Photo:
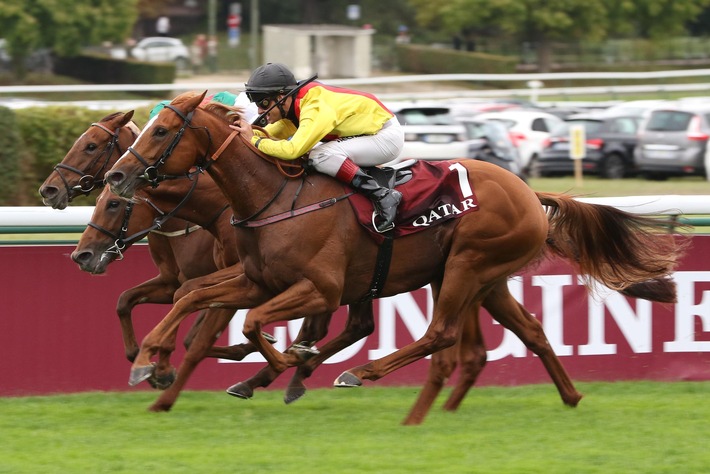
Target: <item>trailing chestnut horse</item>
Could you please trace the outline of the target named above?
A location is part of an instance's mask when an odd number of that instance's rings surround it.
[[[203,231],[185,233],[192,225],[177,218],[163,221],[162,229],[148,233],[147,238],[151,256],[159,271],[157,276],[123,292],[118,298],[117,307],[126,357],[132,362],[139,351],[132,322],[132,309],[139,304],[172,304],[173,295],[183,281],[210,273],[218,269],[212,260],[196,257],[211,253],[216,240],[209,232]],[[141,131],[132,120],[133,110],[125,113],[115,112],[94,123],[78,138],[62,160],[38,190],[45,205],[62,210],[77,196],[90,194],[102,188],[105,173],[134,141]],[[113,248],[113,254],[106,254],[102,260],[90,261],[84,255],[82,269],[94,273],[103,273],[106,265],[121,254],[122,248]],[[125,241],[125,234],[122,244],[130,245],[132,241]]]
[[[324,203],[320,210],[262,227],[236,227],[238,252],[246,273],[234,283],[241,308],[251,308],[244,325],[244,335],[255,344],[277,374],[302,362],[297,354],[277,352],[260,333],[264,324],[307,316],[324,319],[342,304],[358,305],[369,290],[378,246],[360,226],[348,204],[336,199],[345,195],[342,185],[327,177],[313,174],[302,182],[284,177],[277,165],[227,128],[230,108],[216,104],[197,109],[204,95],[190,93],[179,96],[142,132],[136,142],[106,176],[115,193],[129,198],[160,173],[178,175],[196,166],[207,171],[227,197],[238,222],[245,223],[259,217],[289,213],[315,203]],[[451,165],[462,186],[474,190],[479,204],[478,211],[395,240],[389,275],[380,297],[410,291],[431,282],[436,297],[432,322],[422,338],[385,357],[345,372],[335,380],[335,386],[360,386],[362,379],[376,380],[397,369],[456,343],[460,334],[471,334],[470,320],[477,318],[477,308],[494,289],[502,293],[507,278],[541,255],[546,247],[563,254],[583,272],[608,287],[621,290],[651,280],[670,285],[666,277],[672,272],[679,250],[672,237],[659,237],[653,230],[660,226],[656,221],[603,206],[580,203],[564,195],[535,193],[516,177],[499,167],[476,161],[462,161]],[[159,350],[170,350],[179,320],[166,318],[147,336],[131,371],[134,378],[151,371],[150,357]],[[520,309],[506,316],[513,319],[530,315]],[[548,234],[564,239],[547,242]],[[547,215],[540,204],[553,207]],[[578,239],[569,244],[564,237]]]

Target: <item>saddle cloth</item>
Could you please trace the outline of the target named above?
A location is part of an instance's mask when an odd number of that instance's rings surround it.
[[[402,201],[398,207],[393,234],[395,238],[422,231],[436,225],[478,210],[478,202],[467,178],[467,170],[459,163],[448,161],[429,162],[425,161],[416,161],[411,168],[413,178],[395,187],[402,195]],[[385,237],[376,231],[372,223],[373,205],[369,198],[355,192],[348,199],[360,223],[377,243],[381,243]],[[349,192],[353,189],[346,186]]]

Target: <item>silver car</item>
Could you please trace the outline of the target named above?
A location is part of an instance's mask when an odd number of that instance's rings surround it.
[[[710,131],[710,104],[689,104],[660,108],[652,111],[644,121],[639,131],[638,142],[634,155],[634,159],[638,172],[648,179],[662,180],[672,176],[690,176],[705,175],[705,158]]]

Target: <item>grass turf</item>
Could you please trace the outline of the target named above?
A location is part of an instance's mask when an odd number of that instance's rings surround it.
[[[150,392],[101,393],[1,399],[0,412],[0,473],[150,472],[154,473],[275,472],[300,471],[311,473],[598,473],[686,473],[705,472],[710,464],[707,442],[710,437],[710,407],[705,402],[710,392],[710,382],[621,382],[578,384],[585,397],[575,410],[563,406],[552,384],[517,387],[487,387],[474,389],[456,414],[441,411],[442,396],[422,426],[406,427],[400,424],[420,389],[369,387],[351,390],[317,389],[293,405],[283,405],[281,391],[259,391],[251,401],[237,400],[219,392],[186,391],[171,413],[151,413],[144,410],[156,395]]]

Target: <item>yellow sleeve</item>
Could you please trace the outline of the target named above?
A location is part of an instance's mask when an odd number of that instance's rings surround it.
[[[315,94],[307,100],[305,96],[301,104],[302,108],[300,113],[299,126],[288,140],[273,140],[263,139],[259,144],[259,150],[266,154],[282,159],[291,160],[301,157],[313,148],[320,140],[333,131],[336,126],[336,114],[333,107],[321,99],[319,95]],[[267,125],[267,131],[271,132]],[[272,125],[277,125],[280,121]]]

